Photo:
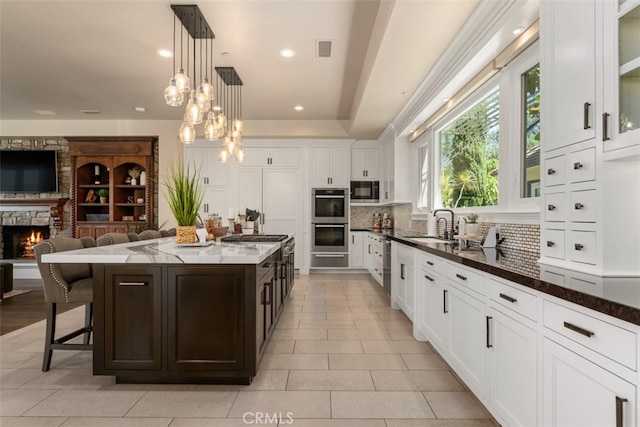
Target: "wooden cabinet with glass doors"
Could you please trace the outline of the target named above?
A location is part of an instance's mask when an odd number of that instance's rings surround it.
[[[71,218],[73,235],[77,237],[90,236],[96,238],[108,232],[140,231],[150,227],[154,223],[153,158],[155,138],[149,137],[133,137],[131,138],[68,138],[73,170],[72,193],[73,208]]]

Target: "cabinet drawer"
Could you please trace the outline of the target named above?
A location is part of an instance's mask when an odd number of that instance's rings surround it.
[[[565,155],[551,158],[545,160],[545,186],[552,186],[561,185],[565,183]]]
[[[396,243],[396,255],[399,256],[407,258],[411,261],[414,257],[414,250],[412,247],[408,246],[398,243]]]
[[[510,285],[499,279],[490,278],[488,289],[490,298],[501,305],[510,309],[532,320],[537,321],[537,311],[538,297],[527,292],[517,287]]]
[[[570,253],[570,258],[572,261],[596,265],[597,256],[596,239],[596,233],[591,231],[577,231],[573,230],[569,232],[568,242]]]
[[[570,197],[571,201],[570,206],[570,219],[574,222],[596,222],[596,190],[586,190],[584,191],[572,191]]]
[[[595,148],[590,148],[588,149],[582,150],[571,153],[569,159],[569,174],[570,182],[573,183],[595,180],[596,176],[595,167]]]
[[[548,229],[542,229],[541,234],[541,251],[544,256],[553,258],[564,259],[565,257],[564,242],[565,238],[564,234],[564,230]]]
[[[561,274],[544,269],[540,271],[540,279],[547,282],[558,285],[563,286],[565,285],[565,281],[566,279],[564,274]]]
[[[445,260],[443,258],[424,253],[421,253],[422,258],[421,259],[423,267],[431,271],[436,274],[443,275],[447,274],[447,268]]]
[[[447,262],[446,273],[445,277],[453,283],[459,284],[463,288],[472,290],[484,296],[486,292],[485,285],[485,277],[481,274],[475,271],[462,266],[462,265]]]
[[[636,333],[605,321],[549,301],[544,301],[544,326],[566,337],[631,369],[636,370],[637,337]]]
[[[545,195],[544,200],[545,200],[544,207],[544,217],[546,221],[555,222],[561,222],[566,220],[567,216],[567,209],[566,202],[565,193],[551,193]]]

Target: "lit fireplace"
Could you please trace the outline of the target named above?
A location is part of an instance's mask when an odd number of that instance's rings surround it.
[[[33,250],[33,246],[49,237],[49,226],[36,226],[32,225],[26,226],[5,226],[2,227],[3,249],[3,259],[36,259]]]

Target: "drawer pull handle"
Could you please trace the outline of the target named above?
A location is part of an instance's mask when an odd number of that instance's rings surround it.
[[[595,333],[580,327],[568,322],[564,322],[564,327],[581,334],[587,337],[591,337],[591,336],[595,335]]]
[[[467,280],[467,277],[464,276],[460,274],[456,274],[456,277],[462,280]]]
[[[429,261],[426,262],[426,263],[431,266],[435,265],[434,264],[433,262]]]
[[[591,104],[587,102],[586,101],[583,105],[583,129],[588,129],[591,127],[589,123],[589,108]]]
[[[603,133],[602,137],[603,141],[606,141],[611,139],[608,136],[608,118],[610,115],[610,114],[605,112],[604,114],[603,112]]]
[[[434,280],[433,278],[427,275],[423,276],[430,281],[433,282]]]
[[[574,246],[575,250],[578,251],[582,250],[585,247],[581,244],[577,243]]]
[[[447,300],[447,292],[449,292],[445,289],[444,291],[443,289],[443,312],[444,314],[448,313]]]
[[[119,286],[144,286],[148,283],[144,282],[119,282]]]
[[[574,207],[576,210],[580,210],[584,208],[584,205],[581,203],[575,203]]]
[[[400,276],[401,279],[404,280],[405,280],[405,264],[401,263]]]
[[[551,204],[548,205],[548,210],[551,211],[555,210],[556,208],[556,206]]]
[[[555,242],[551,241],[547,241],[546,243],[547,247],[553,247],[555,246]]]
[[[577,162],[573,164],[573,168],[574,170],[578,170],[582,168],[583,168],[583,167],[582,163],[578,162]]]
[[[516,301],[518,300],[505,294],[500,293],[499,296],[504,299],[512,303],[518,302]]]
[[[623,403],[628,402],[628,399],[616,396],[616,427],[623,427],[624,413]]]
[[[556,172],[553,168],[549,168],[547,171],[548,176],[549,175],[552,175],[556,173]]]
[[[491,316],[486,316],[486,348],[492,348],[493,346],[490,342],[490,322],[492,318]]]

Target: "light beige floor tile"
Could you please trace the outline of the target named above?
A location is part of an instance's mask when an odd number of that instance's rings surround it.
[[[257,426],[265,425],[269,426],[277,426],[278,421],[277,419],[272,422],[266,422],[262,417],[260,425],[252,414],[248,414],[246,419],[240,418],[174,418],[169,427],[247,427],[252,425]]]
[[[161,391],[152,391],[145,394],[131,409],[126,416],[129,417],[226,417],[238,393],[233,391],[192,391],[177,393]]]
[[[432,354],[433,350],[426,343],[414,341],[361,341],[361,344],[365,353],[391,353],[396,354],[405,353],[409,354],[411,353]]]
[[[264,354],[260,365],[260,369],[328,369],[328,354]]]
[[[192,391],[197,390],[198,386],[197,384],[115,384],[115,377],[107,377],[112,379],[111,384],[103,386],[102,390],[129,391],[169,391],[173,392]]]
[[[117,418],[117,427],[156,427],[173,426],[172,418],[125,418]],[[105,418],[93,417],[89,418],[81,417],[71,418],[66,422],[64,423],[63,427],[114,427],[114,418]]]
[[[26,352],[16,351],[11,353],[3,353],[0,359],[0,365],[3,368],[13,368],[22,367],[31,360],[37,363],[42,364],[42,351],[38,352]],[[4,346],[4,342],[3,344],[0,348]],[[43,345],[41,343],[41,348]]]
[[[385,311],[383,312],[376,312],[376,317],[377,315],[378,320],[405,320],[410,321],[402,311]]]
[[[258,391],[239,392],[228,417],[241,418],[246,412],[281,413],[285,418],[290,414],[292,418],[331,418],[330,393],[323,391],[270,391],[268,392]]]
[[[352,419],[333,419],[322,420],[312,419],[294,419],[291,425],[297,427],[385,427],[385,420],[364,419],[360,420]],[[281,424],[283,427],[287,424]]]
[[[320,341],[322,340],[304,341],[300,340],[295,343],[294,353],[363,353],[363,351],[359,341]]]
[[[280,319],[283,320],[326,320],[328,313],[322,312],[294,312],[286,313],[284,311]]]
[[[357,329],[373,329],[396,330],[400,330],[413,331],[413,326],[410,321],[406,320],[388,320],[384,321],[380,320],[376,321],[362,320],[357,320],[355,321]]]
[[[280,319],[280,320],[277,325],[277,328],[281,330],[288,329],[297,329],[299,328],[300,320],[296,319],[292,319],[286,320]]]
[[[327,319],[330,320],[378,320],[377,313],[371,312],[360,312],[356,313],[350,312],[346,312],[342,313],[326,313]]]
[[[436,418],[424,397],[420,392],[391,392],[381,391],[371,392],[335,391],[331,393],[332,416],[338,418],[382,418],[386,419],[401,418]]]
[[[3,427],[59,427],[69,418],[65,417],[0,417],[0,425]]]
[[[372,370],[371,373],[376,389],[377,390],[390,390],[429,391],[464,391],[462,384],[448,371],[400,371],[378,370]]]
[[[276,329],[273,334],[271,339],[274,340],[326,340],[328,335],[326,330],[302,330],[298,329],[294,330],[282,330]]]
[[[225,385],[205,384],[197,386],[196,390],[201,391],[225,391],[270,390],[285,390],[289,374],[289,370],[279,370],[259,369],[256,375],[250,385]]]
[[[83,369],[52,369],[47,372],[41,372],[41,374],[25,384],[24,388],[35,389],[73,389],[78,390],[82,389],[91,390],[95,390],[100,389],[112,383],[112,378],[108,376],[101,376],[93,375],[92,369],[85,368]]]
[[[335,312],[349,312],[350,310],[349,306],[345,305],[333,305],[329,306],[325,305],[320,305],[316,306],[312,305],[306,305],[302,307],[302,312],[322,312],[326,313]]]
[[[21,415],[26,411],[51,396],[56,391],[50,390],[0,390],[0,416],[17,416]]]
[[[42,374],[41,370],[37,369],[0,369],[0,389],[13,389],[18,388],[28,382],[32,380]]]
[[[325,390],[329,391],[334,390],[375,390],[369,370],[342,370],[338,371],[314,370],[291,370],[289,376],[287,386],[287,390],[313,390],[318,391]]]
[[[480,419],[487,418],[487,414],[476,398],[470,392],[423,392],[424,395],[437,417],[437,418],[456,419]]]
[[[350,369],[365,369],[396,370],[406,370],[407,368],[401,357],[399,355],[389,354],[329,354],[329,365],[331,370]]]
[[[271,353],[293,353],[294,348],[295,340],[271,340],[264,352],[268,354]]]
[[[327,330],[329,340],[389,340],[390,338],[387,331],[381,330],[348,330]]]
[[[144,392],[138,391],[124,391],[102,390],[98,391],[90,390],[59,390],[26,412],[25,415],[30,416],[58,416],[81,417],[123,417],[131,408],[144,394]],[[31,393],[37,392],[30,389]]]
[[[449,369],[448,365],[444,362],[440,356],[436,354],[401,354],[402,358],[410,370],[447,370]]]
[[[496,427],[490,420],[386,420],[386,427]]]
[[[413,336],[412,330],[392,329],[387,329],[389,330],[385,330],[392,340],[407,340],[412,341],[416,339]]]
[[[300,320],[299,329],[356,329],[354,321],[350,320]]]

